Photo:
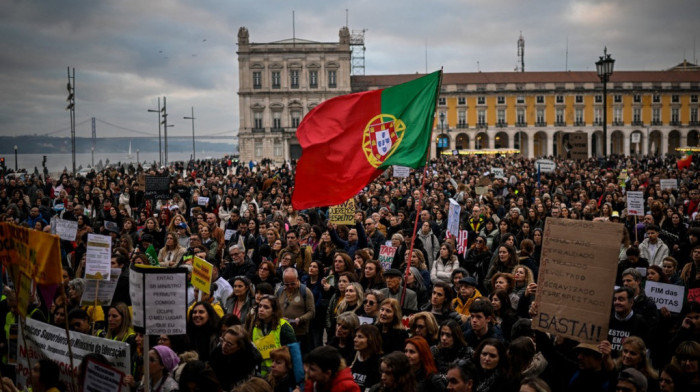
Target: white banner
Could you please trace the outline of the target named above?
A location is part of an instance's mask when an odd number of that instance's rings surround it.
[[[16,369],[17,386],[20,390],[28,386],[28,382],[31,372],[28,366],[27,357],[28,355],[32,367],[40,358],[47,358],[58,363],[60,370],[60,380],[64,382],[68,392],[77,392],[74,388],[73,379],[78,380],[78,367],[85,354],[96,353],[104,355],[116,369],[126,374],[130,374],[130,347],[127,343],[96,337],[75,332],[70,332],[70,344],[72,351],[74,369],[71,364],[65,330],[42,322],[27,318],[23,337],[21,327],[18,336],[18,357]],[[125,392],[130,390],[128,386],[123,385],[121,390]]]
[[[454,199],[450,198],[449,201],[450,203],[448,213],[448,221],[447,230],[449,234],[456,237],[459,231],[459,223],[460,217],[461,207]]]
[[[676,179],[661,179],[660,182],[661,189],[668,189],[677,190],[678,188],[678,184]]]
[[[658,309],[665,307],[671,312],[676,313],[680,313],[682,309],[685,291],[685,287],[683,286],[663,283],[659,282],[647,281],[645,285],[645,290],[646,296],[652,299],[655,303]]]
[[[627,210],[629,216],[644,216],[644,197],[642,191],[630,191],[626,193],[627,197]]]

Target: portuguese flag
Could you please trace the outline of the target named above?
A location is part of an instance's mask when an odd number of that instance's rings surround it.
[[[424,165],[430,141],[436,102],[440,86],[442,71],[437,71],[409,82],[388,88],[335,97],[320,104],[307,114],[297,129],[297,137],[302,148],[302,155],[296,167],[294,192],[292,198],[293,207],[298,210],[315,207],[338,205],[352,197],[390,166],[399,165],[416,168]]]
[[[681,159],[677,160],[677,164],[678,170],[681,170],[685,168],[689,168],[691,166],[693,155],[692,157],[692,152],[688,151],[687,153],[686,151],[686,156]]]

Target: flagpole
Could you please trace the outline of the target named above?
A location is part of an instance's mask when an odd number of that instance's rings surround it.
[[[416,205],[416,214],[413,231],[411,236],[412,240],[410,245],[409,256],[409,260],[407,264],[403,281],[403,285],[400,305],[403,307],[407,285],[407,279],[410,272],[412,255],[413,254],[416,232],[422,206],[423,195],[425,190],[425,182],[427,175],[427,171],[429,167],[430,154],[432,142],[432,137],[431,137],[426,154],[426,159],[423,172],[423,176],[419,195],[419,199]],[[434,103],[434,112],[433,117],[434,119],[437,108],[437,104],[441,87],[443,75],[443,69],[441,66],[440,76]],[[431,125],[431,135],[432,133],[432,123]]]

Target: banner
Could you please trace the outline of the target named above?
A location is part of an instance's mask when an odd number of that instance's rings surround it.
[[[136,265],[132,264],[130,268],[130,294],[133,312],[133,324],[135,331],[150,335],[156,335],[163,334],[174,335],[186,333],[186,319],[187,299],[186,280],[187,268],[162,268]]]
[[[677,190],[678,188],[678,183],[676,179],[661,179],[660,182],[660,186],[662,190],[668,189]]]
[[[450,203],[448,211],[448,217],[447,232],[452,236],[457,236],[459,231],[459,226],[461,207],[454,199],[450,198],[449,201]]]
[[[96,337],[71,331],[70,336],[70,341],[66,340],[66,330],[27,317],[24,332],[20,327],[18,342],[16,374],[17,380],[17,387],[21,390],[28,385],[31,371],[27,366],[27,359],[28,355],[32,366],[41,358],[47,358],[56,362],[60,369],[60,380],[64,382],[68,392],[75,392],[73,380],[78,378],[78,367],[84,356],[90,353],[96,353],[104,355],[113,365],[117,369],[125,374],[130,374],[130,365],[131,356],[129,344],[122,342]],[[74,369],[72,368],[67,344],[71,345]],[[123,384],[121,390],[126,392],[131,389]]]
[[[658,309],[665,307],[671,312],[676,313],[680,313],[684,302],[685,287],[683,286],[651,281],[646,281],[645,286],[645,294],[654,301]]]
[[[103,235],[89,233],[86,251],[85,280],[109,280],[111,271],[111,237]]]
[[[353,225],[355,224],[355,205],[354,197],[339,205],[329,207],[329,221],[334,224]]]
[[[0,225],[0,259],[5,267],[9,267],[13,265],[19,265],[22,271],[28,276],[34,279],[35,283],[39,285],[53,285],[62,284],[62,273],[60,248],[58,236],[14,225],[3,221]]]
[[[532,320],[533,328],[586,343],[596,344],[607,338],[614,283],[617,269],[617,259],[624,226],[620,223],[583,221],[554,218],[546,219],[542,249],[536,300],[538,307],[538,313]]]
[[[210,294],[211,283],[213,271],[213,267],[212,264],[196,256],[193,257],[191,282],[193,286],[203,293]]]
[[[380,247],[380,252],[378,260],[384,272],[391,268],[396,250],[397,248],[392,246],[382,245]]]
[[[55,233],[59,236],[61,240],[70,241],[75,241],[78,228],[78,221],[67,220],[56,218],[52,224],[52,228],[55,227]]]
[[[644,216],[644,197],[642,191],[630,191],[626,193],[627,197],[627,210],[629,216]]]

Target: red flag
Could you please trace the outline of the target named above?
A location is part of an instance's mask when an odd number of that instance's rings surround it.
[[[679,170],[690,167],[692,162],[692,154],[688,154],[683,158],[678,160],[677,162],[677,166]]]

